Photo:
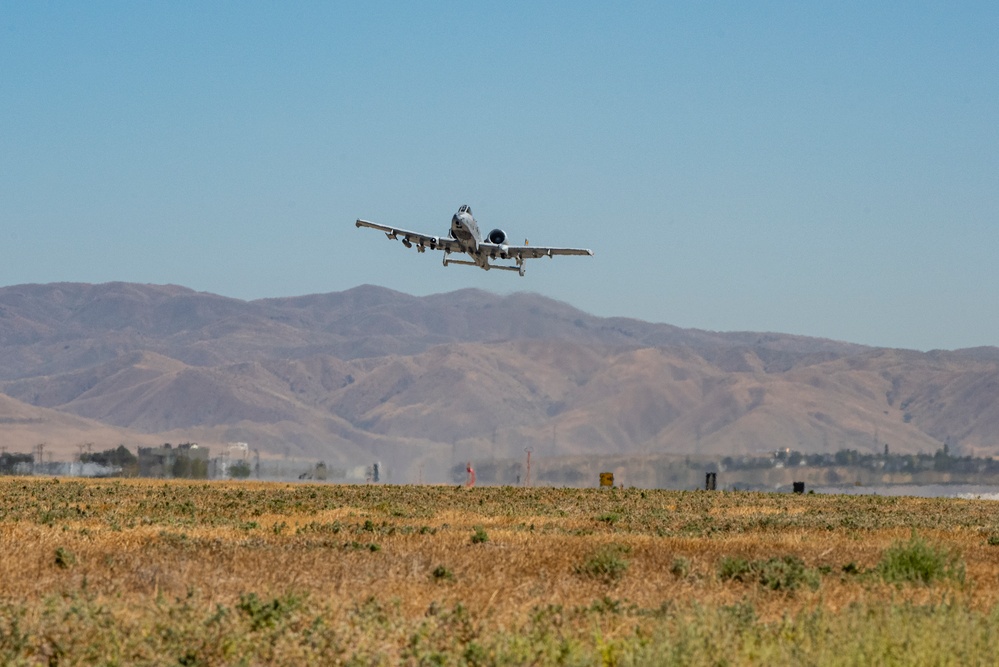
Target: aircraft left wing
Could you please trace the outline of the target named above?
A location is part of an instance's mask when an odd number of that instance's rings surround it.
[[[578,248],[566,248],[520,245],[502,245],[485,242],[481,242],[478,247],[480,252],[487,254],[492,258],[525,260],[543,257],[551,257],[559,255],[593,256],[593,250]]]
[[[411,231],[387,226],[357,218],[355,227],[367,227],[384,232],[389,239],[401,239],[404,245],[411,247],[414,243],[421,253],[427,248],[433,250],[441,250],[447,252],[462,251],[456,240],[448,236],[433,236]]]

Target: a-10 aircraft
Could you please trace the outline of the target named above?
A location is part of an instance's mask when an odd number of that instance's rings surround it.
[[[592,256],[593,252],[587,249],[528,246],[526,239],[524,245],[507,245],[507,234],[501,229],[493,229],[484,239],[468,205],[462,205],[452,218],[448,237],[432,236],[388,226],[360,219],[356,220],[356,227],[367,227],[383,231],[389,239],[400,239],[408,249],[415,245],[422,254],[427,248],[444,251],[443,266],[451,264],[477,266],[485,270],[494,269],[517,271],[521,277],[525,272],[524,261],[528,259],[559,255],[581,255]],[[451,259],[449,255],[454,252],[467,254],[472,261]],[[515,266],[490,264],[490,260],[515,260]]]

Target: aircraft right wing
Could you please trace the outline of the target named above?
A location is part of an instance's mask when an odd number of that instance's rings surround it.
[[[421,253],[427,248],[449,252],[462,251],[456,240],[448,236],[443,237],[426,235],[421,233],[387,226],[357,218],[355,227],[367,227],[384,232],[389,239],[401,239],[404,245],[411,247],[414,243]]]

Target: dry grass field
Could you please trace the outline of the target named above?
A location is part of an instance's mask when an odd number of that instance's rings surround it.
[[[999,504],[987,501],[882,497],[628,490],[305,485],[245,482],[117,481],[0,478],[0,665],[446,664],[691,665],[999,664]]]

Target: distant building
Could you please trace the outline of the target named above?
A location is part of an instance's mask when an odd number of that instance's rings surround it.
[[[138,448],[138,459],[139,475],[143,477],[178,478],[192,478],[203,479],[208,477],[209,457],[209,448],[201,447],[196,443],[184,443],[173,447],[167,443],[160,447]]]

